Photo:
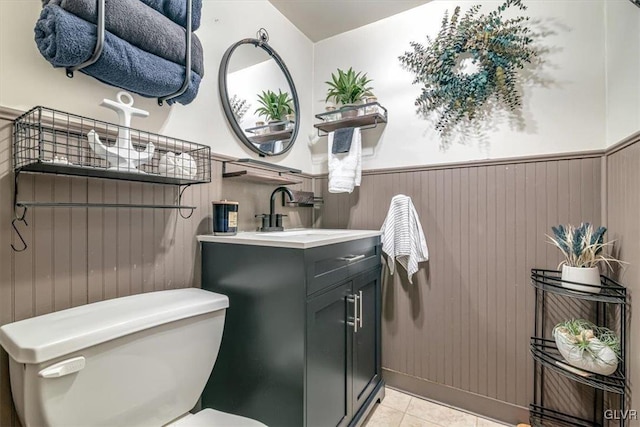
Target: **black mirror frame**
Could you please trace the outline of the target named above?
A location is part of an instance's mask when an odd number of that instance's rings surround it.
[[[300,122],[299,101],[297,91],[292,78],[283,60],[272,47],[265,42],[257,39],[248,38],[239,41],[228,48],[223,56],[219,70],[219,91],[222,104],[227,120],[233,129],[236,135],[248,148],[257,153],[262,157],[267,156],[277,156],[287,153],[293,146],[299,131]],[[283,73],[291,89],[296,119],[293,132],[290,139],[290,143],[279,153],[272,153],[264,152],[257,148],[248,138],[238,123],[231,108],[227,88],[227,74],[230,58],[236,48],[245,44],[251,44],[258,48],[264,49],[276,62]]]

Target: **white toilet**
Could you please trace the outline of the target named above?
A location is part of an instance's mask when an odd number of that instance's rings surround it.
[[[10,356],[10,376],[13,399],[23,427],[42,426],[149,426],[266,427],[260,422],[207,408],[193,415],[188,412],[195,406],[210,375],[220,347],[228,299],[223,295],[194,288],[147,293],[94,303],[8,324],[0,328],[0,343]]]

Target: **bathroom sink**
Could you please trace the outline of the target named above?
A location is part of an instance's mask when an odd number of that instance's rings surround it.
[[[233,236],[198,235],[197,237],[199,242],[214,242],[251,245],[281,247],[300,248],[304,249],[314,247],[338,243],[369,237],[381,235],[379,230],[357,230],[335,229],[310,229],[295,229],[273,232],[241,232]]]
[[[279,237],[300,236],[334,236],[348,233],[352,230],[342,230],[320,229],[292,229],[288,230],[273,232],[259,232],[256,234],[274,237]]]

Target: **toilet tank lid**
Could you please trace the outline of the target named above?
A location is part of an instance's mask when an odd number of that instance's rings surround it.
[[[0,328],[0,344],[14,360],[20,363],[40,363],[124,336],[167,323],[228,308],[229,304],[227,296],[199,289],[189,288],[146,293],[98,302],[35,317],[5,325]]]

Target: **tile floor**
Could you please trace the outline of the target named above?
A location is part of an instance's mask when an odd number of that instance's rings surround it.
[[[364,427],[504,427],[504,425],[479,417],[406,394],[400,392],[387,387],[385,397],[381,403],[376,406],[364,423]]]

